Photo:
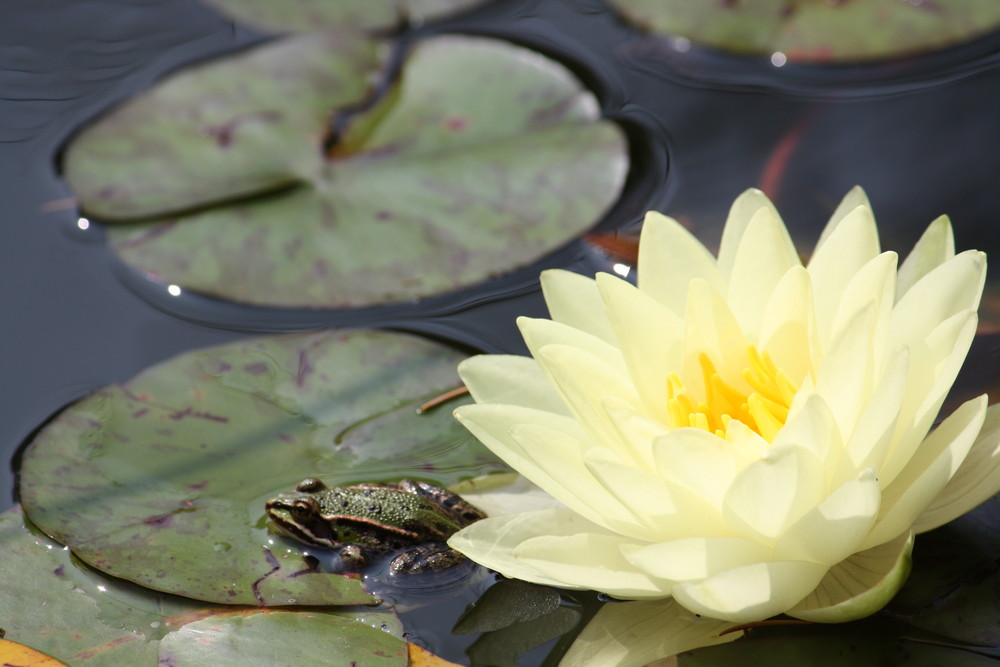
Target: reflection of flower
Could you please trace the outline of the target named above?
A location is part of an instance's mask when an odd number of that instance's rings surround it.
[[[457,409],[457,418],[504,460],[566,506],[489,518],[462,530],[449,542],[471,558],[508,576],[562,587],[595,589],[620,598],[647,599],[671,596],[695,613],[735,622],[757,621],[782,612],[807,620],[840,621],[866,616],[887,603],[907,575],[913,534],[942,525],[1000,490],[1000,419],[981,396],[963,404],[927,435],[974,337],[986,258],[975,250],[955,255],[948,220],[933,222],[898,271],[896,253],[879,251],[876,227],[863,191],[855,188],[836,211],[807,267],[803,265],[775,209],[762,193],[748,190],[734,203],[716,259],[675,221],[653,212],[647,216],[639,252],[639,287],[605,273],[593,280],[562,271],[547,271],[541,280],[553,320],[523,318],[518,322],[534,358],[484,355],[465,361],[459,370],[478,403]]]

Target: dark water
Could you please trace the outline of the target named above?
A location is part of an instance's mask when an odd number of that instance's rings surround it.
[[[568,64],[600,97],[606,114],[629,127],[635,164],[625,196],[599,228],[632,230],[647,208],[663,210],[691,226],[711,248],[717,241],[729,203],[746,187],[759,186],[772,196],[801,247],[809,248],[841,196],[856,183],[865,187],[875,209],[885,248],[906,251],[931,219],[945,212],[953,219],[959,248],[977,247],[1000,258],[1000,34],[943,53],[871,65],[829,67],[773,66],[768,58],[739,58],[698,50],[682,40],[648,37],[620,23],[599,1],[505,0],[416,33],[465,32],[500,36],[535,48]],[[371,326],[404,329],[488,351],[521,351],[512,317],[544,313],[534,277],[542,266],[565,266],[590,274],[614,261],[581,241],[496,282],[417,304],[346,312],[256,309],[188,294],[176,297],[121,265],[105,247],[99,226],[80,221],[57,169],[59,148],[78,126],[186,63],[249,45],[262,38],[189,0],[34,0],[0,3],[0,302],[5,319],[0,334],[0,454],[9,460],[19,445],[60,406],[102,385],[125,380],[150,365],[185,350],[225,342],[249,333],[329,326]],[[982,332],[957,387],[956,398],[991,389],[1000,381],[1000,287],[993,271],[984,304]],[[0,497],[6,508],[13,500],[13,473],[0,475]]]

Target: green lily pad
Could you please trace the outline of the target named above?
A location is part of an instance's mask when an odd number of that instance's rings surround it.
[[[349,57],[340,38],[304,35],[277,42],[246,54],[180,74],[81,133],[66,151],[65,174],[86,213],[108,221],[147,220],[113,227],[108,238],[127,264],[163,282],[246,303],[294,307],[358,307],[423,298],[467,286],[536,261],[594,225],[617,197],[626,175],[627,151],[623,134],[615,124],[600,120],[596,101],[567,70],[534,52],[496,40],[467,37],[440,37],[419,42],[408,54],[398,80],[363,112],[342,114],[341,129],[330,147],[324,119],[355,105],[331,102],[325,108],[309,76],[295,72],[294,59],[354,65],[350,98],[376,58],[364,41],[352,43]]]
[[[262,505],[269,496],[291,489],[302,477],[319,476],[332,485],[413,476],[444,484],[504,467],[454,421],[448,406],[417,415],[416,408],[424,401],[460,384],[454,368],[463,355],[444,347],[405,335],[373,332],[328,332],[259,338],[187,353],[147,370],[123,386],[110,386],[70,407],[40,431],[23,456],[20,489],[26,513],[44,531],[97,569],[157,590],[220,603],[274,605],[370,604],[377,601],[362,588],[360,578],[318,571],[296,543],[268,534]]]
[[[315,612],[260,611],[252,613],[208,618],[190,623],[160,640],[158,665],[201,667],[209,662],[214,665],[311,665],[330,664],[331,656],[335,656],[338,665],[371,665],[375,667],[405,667],[408,663],[407,643],[386,632],[337,614]]]
[[[267,0],[202,0],[207,4],[222,13],[246,24],[265,30],[298,32],[328,29],[383,29],[393,27],[405,21],[422,22],[438,18],[481,4],[484,0],[339,0],[332,2],[325,0],[283,0],[280,4]]]
[[[611,4],[629,20],[656,32],[682,36],[711,47],[740,53],[767,54],[780,51],[793,61],[808,62],[857,61],[894,57],[943,48],[977,37],[1000,27],[1000,3],[990,0],[887,1],[883,0],[747,0],[739,2],[692,2],[688,0],[611,0]]]

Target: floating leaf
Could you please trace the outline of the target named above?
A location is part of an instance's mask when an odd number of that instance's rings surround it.
[[[386,632],[337,614],[293,611],[257,611],[213,617],[189,623],[161,640],[159,650],[159,664],[177,667],[216,665],[304,665],[315,664],[370,665],[374,667],[404,667],[408,664],[406,643]]]
[[[237,20],[262,29],[280,31],[310,31],[326,29],[366,29],[389,28],[404,21],[421,22],[444,16],[481,3],[484,0],[339,0],[332,2],[325,0],[284,0],[280,4],[269,0],[202,0],[208,5]]]
[[[363,112],[348,115],[326,156],[322,120],[345,108],[332,102],[324,115],[308,75],[284,76],[295,69],[290,54],[318,64],[329,58],[355,65],[350,98],[373,56],[357,43],[347,58],[341,39],[299,36],[173,77],[155,90],[117,110],[80,135],[67,151],[66,175],[86,213],[108,220],[171,218],[114,227],[108,237],[125,262],[162,281],[247,303],[304,307],[353,307],[410,300],[447,292],[533,262],[592,227],[618,195],[627,169],[624,135],[613,123],[601,121],[594,97],[564,68],[527,49],[485,38],[441,37],[419,42],[407,56],[399,79]],[[221,88],[218,80],[238,82]],[[309,99],[302,112],[299,96]]]
[[[556,590],[513,580],[505,580],[497,583],[485,591],[478,601],[471,605],[455,624],[453,634],[468,634],[498,630],[519,622],[534,620],[552,612],[560,606],[560,595]]]
[[[358,578],[319,571],[294,542],[267,534],[263,501],[312,475],[334,484],[417,477],[445,484],[503,467],[453,420],[449,407],[417,415],[416,406],[458,383],[455,367],[463,355],[413,337],[379,332],[327,332],[247,340],[185,354],[144,372],[125,385],[108,387],[66,410],[42,430],[23,455],[20,493],[27,513],[40,528],[98,569],[154,589],[221,603],[279,605],[361,604],[374,602]]]
[[[790,59],[804,62],[853,61],[892,57],[946,47],[978,36],[1000,27],[1000,4],[992,0],[935,0],[931,1],[835,0],[825,2],[792,0],[753,0],[737,2],[692,2],[688,0],[611,0],[611,4],[631,21],[657,32],[683,36],[707,46],[742,53],[765,54],[780,51]]]
[[[472,663],[478,665],[489,665],[497,667],[516,667],[519,657],[531,650],[571,630],[580,621],[580,614],[577,610],[566,607],[557,607],[551,611],[530,621],[522,621],[481,635],[466,651]]]

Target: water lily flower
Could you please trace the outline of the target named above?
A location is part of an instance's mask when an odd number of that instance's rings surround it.
[[[979,251],[956,252],[948,218],[935,219],[899,268],[895,252],[881,252],[875,222],[865,193],[855,187],[835,211],[808,263],[804,266],[778,213],[761,191],[749,190],[732,207],[716,258],[680,224],[656,212],[647,215],[640,242],[637,286],[608,273],[589,278],[564,271],[546,271],[541,282],[552,319],[520,318],[519,325],[532,356],[487,355],[470,358],[458,369],[477,403],[457,408],[456,417],[503,460],[564,505],[492,517],[465,528],[449,541],[454,548],[503,575],[560,587],[597,590],[621,599],[646,600],[671,597],[690,612],[735,623],[757,621],[782,613],[807,620],[836,623],[870,615],[889,601],[908,575],[913,535],[948,522],[1000,491],[1000,414],[981,396],[964,403],[931,429],[974,337],[986,259]]]

